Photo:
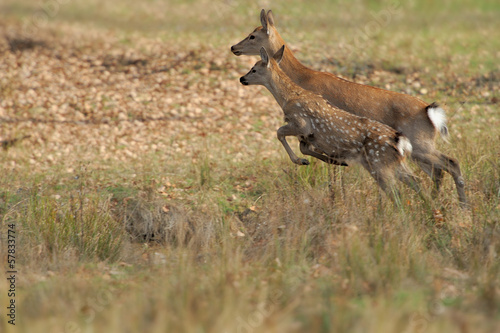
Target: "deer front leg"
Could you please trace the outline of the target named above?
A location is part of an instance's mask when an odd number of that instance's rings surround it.
[[[305,159],[302,159],[296,156],[296,155],[292,150],[286,140],[286,136],[296,136],[301,134],[297,128],[293,127],[289,124],[279,128],[277,132],[277,137],[284,147],[290,158],[293,163],[300,165],[309,165],[309,161]]]
[[[325,155],[321,154],[318,153],[310,149],[308,144],[306,142],[302,141],[300,143],[300,150],[302,154],[311,156],[321,160],[322,161],[329,164],[344,166],[348,166],[348,164],[343,161],[340,161]]]

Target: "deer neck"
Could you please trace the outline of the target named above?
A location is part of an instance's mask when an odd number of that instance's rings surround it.
[[[273,43],[273,48],[272,52],[273,54],[279,50],[282,45],[286,45],[284,53],[283,58],[280,64],[280,68],[295,82],[301,82],[310,74],[311,70],[305,66],[295,57],[293,53],[283,39],[279,34],[278,31],[275,31],[275,37]]]
[[[303,65],[293,54],[291,50],[287,47],[284,54],[282,61],[280,65],[284,72],[295,82],[299,82],[303,80],[308,74],[310,69]]]
[[[301,93],[302,88],[298,87],[275,63],[275,70],[272,71],[271,80],[265,85],[274,97],[278,103],[283,109],[287,102],[296,97]]]

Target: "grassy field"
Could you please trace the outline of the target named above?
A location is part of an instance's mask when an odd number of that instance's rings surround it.
[[[0,6],[0,181],[0,255],[4,272],[16,269],[15,296],[9,296],[10,280],[0,279],[0,332],[472,332],[500,332],[500,64],[500,6],[497,1],[282,1],[251,3],[240,1],[67,1],[3,0]],[[258,58],[233,56],[229,49],[259,25],[260,9],[273,9],[279,31],[300,60],[312,68],[328,71],[354,81],[414,95],[430,103],[436,100],[447,110],[450,144],[438,140],[439,149],[460,161],[471,209],[460,209],[452,178],[447,174],[441,192],[433,202],[424,204],[414,192],[402,187],[403,207],[395,208],[365,171],[358,167],[334,167],[312,160],[309,166],[292,165],[274,132],[282,123],[282,111],[264,87],[242,87],[238,78],[246,73]],[[15,264],[8,266],[8,229],[15,231]],[[410,162],[430,197],[432,181]],[[6,307],[15,300],[15,327],[7,322]],[[297,141],[290,140],[293,150],[298,151]]]

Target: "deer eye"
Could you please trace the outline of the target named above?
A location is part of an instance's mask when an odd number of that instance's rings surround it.
[[[255,37],[256,36],[252,35],[251,34],[250,39],[255,39]]]

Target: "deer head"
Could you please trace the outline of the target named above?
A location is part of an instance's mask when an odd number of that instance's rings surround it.
[[[274,26],[274,18],[270,9],[267,14],[263,8],[260,15],[260,18],[262,26],[258,27],[244,39],[237,44],[231,47],[231,51],[237,56],[244,55],[260,55],[260,50],[263,46],[267,50],[273,50],[273,46],[278,43],[280,38]],[[284,44],[282,43],[278,45]]]
[[[267,86],[271,81],[273,66],[278,66],[281,61],[283,57],[285,46],[283,45],[273,56],[271,59],[263,46],[260,50],[261,60],[257,62],[247,74],[240,78],[240,82],[244,85],[262,85]]]

